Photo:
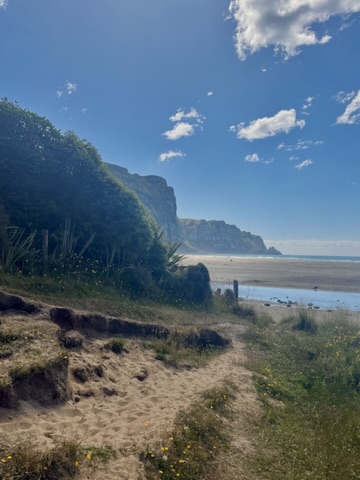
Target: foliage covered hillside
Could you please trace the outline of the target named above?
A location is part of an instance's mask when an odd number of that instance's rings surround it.
[[[71,218],[77,228],[81,240],[84,244],[91,235],[96,234],[92,248],[97,250],[117,248],[124,255],[138,260],[150,248],[154,238],[152,226],[143,209],[133,194],[113,180],[95,148],[88,142],[80,139],[72,132],[61,133],[47,120],[3,99],[0,104],[0,202],[5,209],[9,224],[33,230],[47,229],[54,235],[62,229],[66,218]],[[6,222],[2,214],[2,223]]]
[[[87,140],[81,140],[71,131],[63,134],[46,119],[20,107],[3,98],[0,102],[0,274],[18,274],[31,276],[47,273],[62,281],[72,278],[80,282],[91,277],[94,284],[109,282],[113,285],[127,288],[137,293],[160,289],[169,293],[189,290],[191,272],[177,271],[179,257],[176,253],[177,245],[164,243],[158,228],[137,197],[111,175],[96,149]],[[210,288],[205,274],[206,292]]]

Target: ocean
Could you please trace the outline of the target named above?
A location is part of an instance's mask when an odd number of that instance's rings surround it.
[[[360,256],[326,256],[304,255],[263,255],[243,254],[239,255],[229,254],[223,254],[219,255],[211,254],[206,256],[210,257],[219,258],[247,258],[262,259],[285,260],[313,261],[322,261],[360,263]]]
[[[289,288],[283,288],[267,287],[239,284],[239,297],[245,299],[274,303],[288,303],[293,302],[305,307],[310,307],[323,310],[340,310],[360,311],[360,293],[326,291],[322,290],[312,290]],[[287,260],[309,262],[315,261],[360,263],[360,256],[317,256],[295,255],[270,256],[266,255],[228,255],[210,255],[211,257],[230,258],[241,258],[270,259],[274,261],[274,265],[276,265],[276,260]],[[212,282],[211,286],[214,291],[220,287],[222,291],[227,288],[233,288],[233,284],[224,284]]]

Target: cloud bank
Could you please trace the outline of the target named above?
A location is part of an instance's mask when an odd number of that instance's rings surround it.
[[[236,23],[235,44],[239,59],[244,60],[250,55],[266,47],[273,46],[275,51],[283,53],[286,59],[298,54],[301,47],[319,44],[324,44],[331,40],[331,35],[317,36],[314,25],[327,22],[332,16],[348,16],[355,13],[360,12],[360,0],[332,0],[328,1],[322,0],[231,0],[229,8],[230,14]]]
[[[355,124],[359,122],[360,118],[360,89],[355,95],[353,91],[345,97],[346,99],[353,98],[347,106],[343,114],[337,118],[336,124]],[[340,102],[343,103],[345,102]]]
[[[265,117],[252,121],[249,125],[245,127],[243,122],[236,127],[234,126],[229,127],[231,131],[237,131],[237,137],[240,139],[246,139],[250,141],[259,139],[263,139],[277,135],[281,133],[287,133],[295,127],[303,128],[305,125],[305,120],[296,120],[296,109],[291,109],[289,110],[282,110],[280,111],[272,117]]]

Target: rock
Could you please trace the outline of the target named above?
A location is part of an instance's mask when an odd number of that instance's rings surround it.
[[[223,296],[224,300],[227,305],[231,305],[235,303],[236,302],[235,295],[233,291],[233,290],[229,289],[225,289]]]

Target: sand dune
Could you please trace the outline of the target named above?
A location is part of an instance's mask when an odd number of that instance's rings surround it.
[[[161,362],[155,359],[152,351],[144,348],[139,340],[126,340],[127,353],[119,355],[101,350],[104,339],[87,337],[82,351],[69,353],[70,361],[70,371],[75,368],[84,367],[93,372],[101,364],[103,371],[103,376],[91,375],[89,382],[83,383],[74,377],[70,378],[75,398],[64,405],[49,408],[45,408],[31,402],[22,402],[19,411],[0,410],[0,428],[13,443],[28,437],[43,447],[52,447],[57,439],[78,439],[85,445],[110,446],[117,452],[117,457],[105,466],[100,464],[98,470],[81,469],[81,479],[104,480],[141,480],[145,478],[139,455],[148,445],[155,446],[170,428],[179,409],[186,409],[202,392],[219,384],[227,377],[233,377],[243,390],[242,403],[244,412],[255,402],[249,372],[241,366],[245,358],[243,345],[235,339],[234,346],[224,354],[215,358],[205,367],[191,370],[178,370],[167,367]],[[246,449],[249,442],[244,438],[243,444]]]

